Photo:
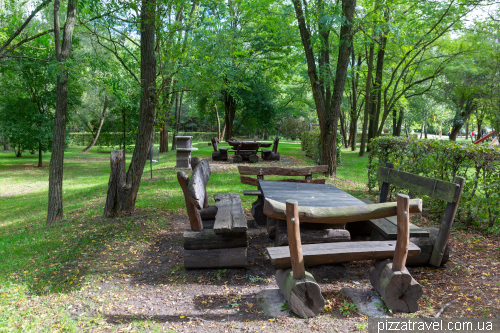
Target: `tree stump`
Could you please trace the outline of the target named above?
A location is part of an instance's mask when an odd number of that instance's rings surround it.
[[[233,163],[241,163],[243,160],[242,156],[240,155],[235,155],[233,158]]]
[[[112,217],[117,215],[125,208],[127,195],[130,188],[126,183],[126,172],[124,156],[124,150],[115,150],[111,152],[110,159],[111,170],[108,185],[107,197],[103,215],[106,217]]]
[[[249,162],[252,163],[256,163],[260,160],[259,159],[258,155],[254,154],[255,155],[250,155],[249,158]]]

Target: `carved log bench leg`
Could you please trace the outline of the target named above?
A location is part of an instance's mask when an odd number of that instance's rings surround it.
[[[276,275],[276,281],[280,289],[288,303],[292,311],[296,313],[299,317],[311,317],[315,316],[324,310],[325,302],[319,286],[312,275],[308,272],[306,272],[303,259],[298,214],[298,203],[294,200],[287,200],[286,204],[288,233],[289,245],[292,269],[284,270],[277,270]]]
[[[397,200],[397,227],[398,233],[393,261],[377,261],[374,267],[370,268],[370,280],[373,286],[384,299],[384,301],[389,309],[400,312],[414,312],[418,311],[418,301],[423,293],[421,285],[413,278],[405,267],[409,244],[409,197],[405,195],[399,194]]]

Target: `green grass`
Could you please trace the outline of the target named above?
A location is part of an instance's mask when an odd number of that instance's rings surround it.
[[[169,215],[176,213],[184,214],[185,202],[176,178],[175,161],[175,151],[160,155],[160,163],[153,163],[153,179],[150,178],[150,164],[146,164],[136,204],[136,212],[133,216],[111,219],[102,217],[110,169],[109,160],[110,150],[95,148],[87,154],[79,153],[84,147],[70,147],[65,154],[63,192],[64,218],[50,226],[45,225],[48,196],[48,175],[49,153],[43,155],[44,168],[37,168],[38,156],[27,154],[17,159],[12,152],[0,152],[0,265],[0,331],[50,331],[63,328],[67,331],[77,331],[80,327],[93,328],[96,324],[70,317],[64,307],[71,303],[67,296],[92,286],[92,282],[122,272],[124,261],[135,259],[130,253],[140,253],[156,237],[159,230],[168,230],[170,223]],[[359,159],[357,153],[343,150],[342,165],[338,168],[338,180],[329,179],[328,182],[343,185],[352,193],[365,191],[367,157]],[[213,171],[207,189],[213,206],[213,194],[225,192],[241,192],[245,189],[255,189],[252,185],[241,185],[236,165],[227,163],[225,170]],[[293,158],[294,166],[315,165],[304,154],[297,143],[280,142],[279,153]],[[197,150],[191,155],[202,158],[211,156],[212,147],[205,143],[194,143]],[[242,196],[243,207],[248,210],[255,198]],[[127,153],[127,160],[131,157],[132,153]]]

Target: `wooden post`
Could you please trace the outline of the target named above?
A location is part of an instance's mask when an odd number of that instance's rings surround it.
[[[320,289],[314,278],[310,273],[305,271],[301,245],[298,212],[298,202],[294,200],[286,200],[287,223],[290,255],[292,268],[287,270],[280,269],[276,271],[276,281],[280,289],[288,303],[292,311],[301,317],[311,317],[315,316],[324,310],[325,302]]]
[[[186,173],[182,171],[177,171],[177,177],[178,181],[183,191],[185,199],[186,207],[188,215],[190,222],[191,229],[194,231],[199,231],[203,230],[203,225],[199,210],[197,209],[195,205],[190,198],[188,194],[188,185],[189,179]]]
[[[455,177],[453,182],[459,185],[458,192],[455,197],[456,198],[455,202],[448,202],[445,211],[441,225],[439,231],[431,256],[429,263],[434,266],[438,267],[441,265],[445,250],[450,234],[453,223],[460,200],[465,181],[464,177]]]
[[[392,267],[393,271],[401,271],[405,270],[405,266],[408,252],[409,242],[409,206],[410,200],[409,196],[402,194],[398,194],[397,199],[397,240],[395,248],[394,258]]]
[[[286,200],[286,210],[287,222],[288,236],[290,255],[293,274],[293,279],[303,279],[305,276],[305,268],[303,258],[300,233],[298,210],[298,202],[295,200]]]
[[[381,187],[381,191],[380,196],[379,203],[383,203],[387,201],[387,197],[389,192],[390,184],[385,182],[383,182]],[[386,167],[392,169],[394,168],[394,164],[392,163],[386,163]]]

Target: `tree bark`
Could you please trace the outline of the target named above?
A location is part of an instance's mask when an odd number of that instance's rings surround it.
[[[362,133],[359,155],[359,157],[364,156],[367,142],[368,130],[368,125],[370,121],[371,97],[371,91],[372,71],[373,67],[374,47],[374,43],[372,42],[369,49],[367,68],[366,88],[365,95],[365,105],[363,126]]]
[[[76,16],[77,0],[69,0],[67,7],[66,22],[64,26],[63,34],[62,47],[61,45],[59,16],[60,0],[55,0],[54,5],[54,29],[56,56],[57,62],[61,64],[61,72],[57,78],[56,97],[56,108],[54,117],[53,136],[53,142],[51,158],[49,169],[49,192],[47,220],[47,225],[61,219],[63,215],[62,191],[63,173],[63,166],[65,142],[65,135],[68,100],[68,74],[64,65],[66,61],[70,58],[73,34]]]
[[[226,141],[231,139],[234,135],[233,130],[233,125],[236,109],[236,101],[232,95],[227,91],[226,91],[224,95],[225,118],[225,139]]]
[[[107,109],[108,100],[108,96],[106,94],[105,99],[103,109],[99,125],[95,135],[92,141],[82,152],[83,153],[87,153],[95,144],[100,134],[101,129],[105,118],[105,116]]]
[[[215,101],[214,106],[216,116],[217,124],[217,137],[219,140],[220,142],[221,138],[222,140],[221,133],[220,119],[217,107],[217,103]]]
[[[38,157],[39,157],[38,160],[38,167],[43,167],[42,158],[42,154],[43,148],[42,150],[42,145],[41,141],[39,141],[38,154],[39,152]]]
[[[156,4],[155,0],[142,0],[141,17],[141,78],[142,94],[140,104],[140,110],[138,131],[134,150],[130,165],[127,173],[125,185],[121,187],[125,190],[124,199],[117,204],[112,200],[118,200],[109,197],[107,198],[106,207],[114,207],[110,210],[104,212],[109,215],[120,214],[129,214],[133,213],[143,171],[149,152],[149,148],[154,125],[155,115],[155,97],[156,89],[155,85],[156,75],[155,36],[155,26]]]

